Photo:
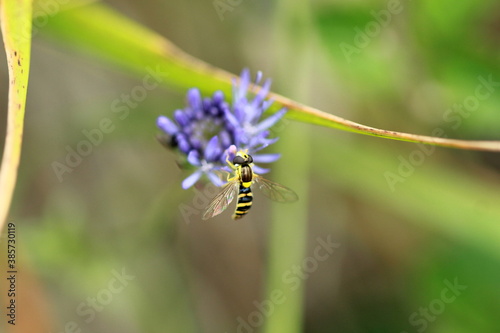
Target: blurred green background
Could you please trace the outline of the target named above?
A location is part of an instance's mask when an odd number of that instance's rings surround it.
[[[35,20],[30,81],[21,167],[9,221],[16,223],[21,275],[20,322],[32,318],[28,332],[137,332],[260,332],[264,326],[259,318],[271,318],[274,311],[263,309],[270,242],[269,231],[274,219],[285,216],[286,206],[272,205],[256,193],[255,206],[246,218],[235,223],[227,212],[209,221],[201,221],[201,214],[184,218],[179,207],[195,205],[196,191],[183,191],[179,185],[186,174],[176,166],[177,155],[164,149],[155,139],[157,115],[168,115],[184,105],[185,92],[173,87],[157,86],[125,113],[113,112],[144,78],[60,42],[48,27],[57,20],[51,15],[45,26]],[[498,154],[451,150],[385,140],[287,121],[277,133],[283,139],[268,151],[284,153],[270,177],[298,190],[307,218],[305,256],[295,265],[304,265],[310,256],[317,262],[301,280],[304,284],[303,321],[296,329],[305,332],[498,332],[500,261],[500,159]],[[103,2],[120,13],[161,34],[189,54],[237,75],[244,66],[273,78],[272,90],[295,100],[366,125],[412,133],[475,140],[500,140],[500,37],[500,5],[494,1],[310,1],[141,1],[124,0]],[[64,163],[69,148],[75,149],[86,138],[83,132],[98,128],[103,118],[109,118],[113,126],[61,182],[52,168],[54,162]],[[2,132],[4,128],[8,78],[4,53],[1,68]],[[325,260],[316,260],[318,239],[334,241],[336,248]],[[306,172],[293,173],[296,158],[308,160]],[[115,276],[125,273],[131,277],[120,288]],[[293,156],[297,138],[303,142],[300,156]],[[280,227],[302,223],[287,216]],[[297,180],[308,186],[293,186]],[[291,287],[283,278],[283,288]],[[0,328],[8,329],[4,319]]]

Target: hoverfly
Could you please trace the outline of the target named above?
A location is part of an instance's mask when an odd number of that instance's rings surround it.
[[[231,168],[235,171],[235,175],[231,178],[228,177],[227,182],[208,206],[202,218],[206,220],[220,214],[229,206],[236,194],[238,194],[237,204],[232,219],[240,219],[246,215],[251,207],[253,198],[251,187],[255,182],[264,195],[272,200],[280,202],[292,202],[298,200],[298,196],[293,190],[274,182],[268,180],[254,173],[252,168],[253,164],[253,158],[245,151],[238,151],[231,164],[228,158],[226,160]]]

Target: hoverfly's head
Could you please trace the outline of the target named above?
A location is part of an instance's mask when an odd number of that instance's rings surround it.
[[[247,165],[253,163],[253,159],[252,156],[243,151],[240,151],[236,153],[236,155],[233,160],[233,164],[236,165]]]

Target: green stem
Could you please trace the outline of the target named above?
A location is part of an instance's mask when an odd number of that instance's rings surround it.
[[[285,332],[289,333],[300,332],[302,327],[303,307],[303,280],[300,274],[290,273],[294,267],[301,267],[305,256],[305,250],[307,239],[308,192],[309,148],[308,128],[303,124],[290,123],[287,128],[286,133],[281,135],[281,142],[278,146],[284,157],[273,168],[274,179],[294,189],[299,194],[299,201],[286,205],[274,204],[272,211],[272,219],[270,227],[268,273],[265,299],[274,303],[274,310],[267,320],[264,332],[272,333],[277,332]],[[301,133],[300,137],[297,133]]]
[[[302,331],[303,313],[304,275],[292,271],[297,268],[301,269],[305,256],[307,240],[308,202],[309,150],[310,152],[309,128],[303,124],[287,123],[285,131],[278,133],[281,141],[275,146],[283,155],[281,160],[273,166],[273,174],[276,180],[294,189],[299,194],[299,201],[286,206],[277,204],[273,205],[270,232],[269,257],[266,299],[274,303],[274,312],[268,317],[264,332],[272,333],[277,332],[297,333]],[[311,40],[306,37],[310,27],[307,3],[298,1],[278,1],[277,16],[277,49],[282,52],[278,64],[286,64],[286,66],[278,67],[279,77],[291,79],[298,83],[289,92],[303,100],[307,100],[307,89],[310,78],[312,60],[311,53]],[[300,25],[295,31],[301,31],[301,35],[294,34],[287,30],[291,23]],[[290,75],[289,67],[297,69]],[[283,57],[287,57],[287,61],[281,61]],[[283,295],[277,299],[276,295]]]

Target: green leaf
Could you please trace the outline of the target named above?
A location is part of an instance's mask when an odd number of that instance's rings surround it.
[[[1,27],[7,58],[9,77],[7,132],[0,173],[0,231],[6,221],[16,182],[21,151],[24,118],[30,64],[32,5],[31,0],[2,0],[0,4],[0,12]]]
[[[92,54],[121,67],[143,76],[153,72],[164,84],[183,90],[196,86],[205,94],[209,95],[220,89],[229,97],[231,92],[231,82],[236,76],[208,64],[185,53],[163,37],[99,3],[92,4],[61,12],[50,19],[43,31],[63,42],[85,52]],[[299,103],[278,94],[271,93],[267,96],[275,101],[269,111],[274,112],[284,107],[288,109],[287,117],[301,122],[339,129],[361,134],[403,141],[424,143],[433,145],[463,149],[500,151],[500,141],[469,141],[417,135],[375,128],[353,122]],[[255,93],[260,87],[252,87]]]

